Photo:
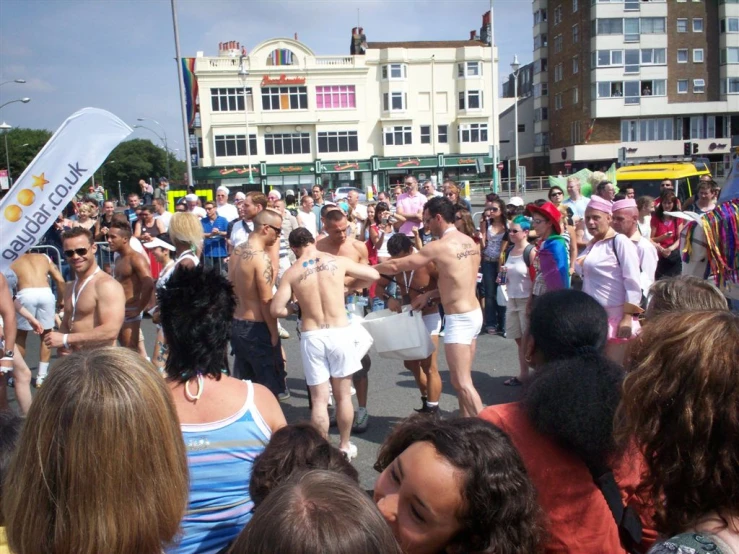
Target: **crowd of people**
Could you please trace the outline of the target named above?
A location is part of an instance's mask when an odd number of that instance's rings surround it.
[[[438,553],[739,553],[739,321],[719,289],[706,280],[679,276],[680,222],[668,214],[680,205],[667,181],[657,201],[601,182],[590,199],[582,196],[577,179],[548,191],[548,199],[530,203],[488,195],[478,223],[455,182],[444,182],[442,190],[408,175],[401,187],[363,204],[355,190],[337,202],[328,201],[320,184],[300,198],[276,191],[237,193],[230,204],[228,188],[218,188],[213,203],[188,194],[171,215],[157,190],[130,195],[123,214],[103,202],[102,213],[61,222],[60,248],[67,267],[40,253],[25,253],[0,280],[0,312],[5,342],[1,370],[12,373],[21,418],[0,404],[0,517],[12,553],[162,552]],[[403,362],[416,381],[422,406],[392,429],[377,452],[375,489],[363,492],[351,462],[358,452],[350,436],[368,429],[371,336],[360,323],[365,314],[382,310],[419,312],[435,350],[428,358]],[[473,380],[472,366],[480,334],[499,335],[517,343],[519,374],[504,384],[522,387],[520,401],[485,407]],[[278,320],[297,317],[301,360],[310,402],[310,423],[287,422],[280,402],[289,397],[283,341],[290,336]],[[24,348],[29,330],[43,337],[34,398]],[[436,350],[442,345],[459,411],[440,407],[442,382]],[[700,186],[692,208],[705,214],[716,201],[713,183]],[[142,340],[141,321],[149,313],[158,330],[151,356]],[[338,426],[338,445],[330,444],[330,426]],[[54,349],[59,359],[48,368]]]

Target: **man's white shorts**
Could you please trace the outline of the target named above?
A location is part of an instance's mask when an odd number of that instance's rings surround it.
[[[307,384],[311,387],[326,382],[331,378],[340,378],[349,376],[362,369],[361,359],[369,350],[372,344],[372,337],[360,324],[353,324],[342,328],[321,329],[317,330],[302,332],[300,340],[302,362]]]
[[[470,345],[477,337],[481,331],[483,320],[482,310],[479,308],[469,312],[457,314],[445,314],[445,333],[444,340],[445,344],[463,344]]]
[[[438,336],[440,332],[441,328],[441,316],[438,312],[426,315],[423,315],[422,319],[427,330],[431,336]]]
[[[42,287],[40,288],[28,288],[18,291],[17,296],[23,306],[38,320],[45,330],[49,330],[54,328],[55,320],[55,311],[56,299],[50,287]],[[33,329],[29,322],[21,315],[17,313],[17,329],[25,331],[32,331]]]

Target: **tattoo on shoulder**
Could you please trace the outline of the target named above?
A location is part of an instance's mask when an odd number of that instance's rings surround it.
[[[240,245],[234,250],[234,254],[242,260],[247,262],[252,260],[257,252],[250,247],[246,246]]]
[[[479,248],[474,244],[468,243],[466,244],[462,244],[460,250],[456,254],[457,259],[460,260],[464,258],[471,256],[480,256]]]
[[[302,272],[298,280],[300,282],[306,280],[309,276],[322,271],[330,271],[332,275],[337,271],[338,266],[335,258],[323,259],[319,257],[302,262]]]

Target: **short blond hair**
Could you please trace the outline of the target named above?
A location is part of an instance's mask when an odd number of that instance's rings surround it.
[[[175,212],[172,216],[168,230],[170,237],[174,242],[186,245],[193,251],[198,251],[201,249],[204,237],[201,221],[193,214],[189,212]]]
[[[168,387],[152,365],[137,354],[125,348],[108,347],[74,353],[56,363],[30,409],[17,449],[6,477],[3,504],[9,545],[14,553],[51,552],[58,554],[92,554],[103,552],[158,554],[176,535],[187,506],[188,494],[188,467],[184,442],[176,410]]]

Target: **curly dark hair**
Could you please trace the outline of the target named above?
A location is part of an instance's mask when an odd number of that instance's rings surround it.
[[[339,449],[331,445],[312,424],[305,421],[285,426],[272,434],[269,442],[262,453],[257,457],[254,463],[249,484],[250,495],[256,509],[272,490],[298,472],[319,469],[330,470],[343,474],[356,483],[360,482],[358,472]]]
[[[423,416],[413,416],[396,425],[381,447],[374,468],[381,473],[410,446],[417,442],[428,442],[450,463],[464,473],[464,486],[461,492],[464,508],[457,518],[462,528],[446,548],[450,551],[463,552],[470,554],[493,551],[497,554],[528,554],[538,551],[544,537],[541,511],[537,503],[535,490],[529,478],[520,455],[504,432],[489,422],[476,418],[466,418],[447,421],[430,419]]]
[[[644,454],[648,470],[640,486],[641,495],[653,503],[657,529],[668,537],[691,528],[708,513],[739,514],[739,371],[739,317],[725,310],[662,314],[644,327],[632,350],[630,370],[625,380],[622,401],[617,413],[616,436],[623,443],[634,439]]]
[[[200,266],[193,268],[177,267],[165,286],[157,291],[157,296],[163,333],[168,346],[168,356],[165,369],[169,380],[185,383],[196,376],[198,372],[219,379],[225,366],[226,352],[230,337],[232,319],[236,304],[232,284],[216,269]]]

